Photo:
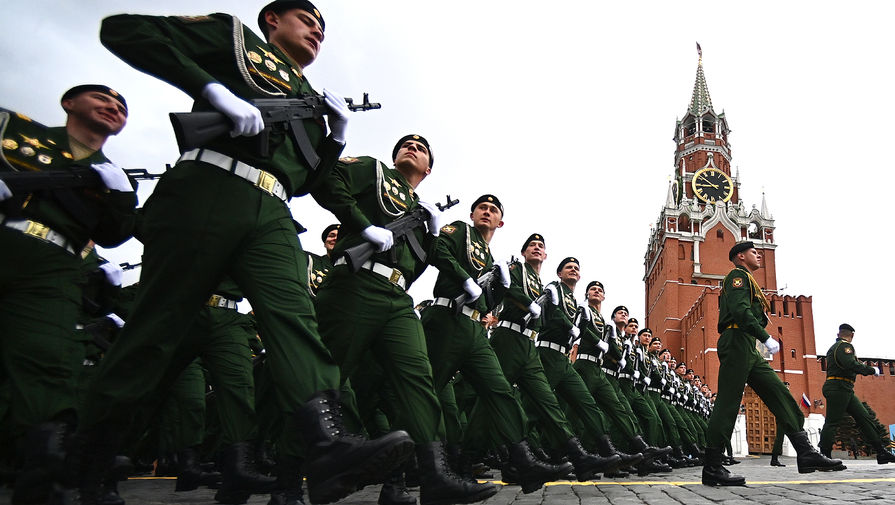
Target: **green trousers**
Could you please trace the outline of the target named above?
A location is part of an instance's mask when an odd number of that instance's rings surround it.
[[[604,413],[613,426],[613,440],[618,442],[621,447],[627,447],[630,440],[636,436],[639,430],[636,418],[625,398],[621,393],[616,380],[608,378],[601,366],[596,363],[587,360],[577,359],[573,366],[579,373],[601,412]]]
[[[678,434],[683,445],[698,444],[698,440],[696,436],[692,425],[683,414],[679,406],[666,402],[669,413],[672,417],[678,430]]]
[[[479,396],[475,409],[481,409],[491,424],[490,431],[495,438],[494,444],[516,444],[524,438],[525,417],[514,395],[514,391],[502,372],[500,363],[488,340],[486,330],[477,322],[464,315],[455,315],[453,309],[440,306],[431,306],[423,311],[422,316],[436,390],[442,390],[459,370],[462,374],[463,380],[468,382]]]
[[[0,382],[6,382],[8,406],[0,424],[2,435],[0,446],[13,447],[12,441],[21,436],[29,426],[64,417],[73,421],[76,404],[76,365],[78,356],[83,356],[83,344],[72,337],[81,301],[81,290],[78,284],[81,274],[79,267],[81,259],[58,246],[0,225],[0,336]]]
[[[681,447],[681,439],[680,430],[674,417],[670,410],[671,406],[666,403],[661,397],[661,393],[657,391],[648,391],[646,395],[654,407],[660,418],[666,443],[674,447]]]
[[[159,455],[172,454],[187,448],[199,446],[203,441],[205,433],[206,409],[205,395],[206,389],[206,383],[200,360],[196,359],[186,367],[172,385],[158,414],[159,430]]]
[[[775,440],[773,445],[771,454],[779,456],[782,452],[783,443],[785,435],[782,427],[778,421],[776,424],[776,431]]]
[[[400,407],[395,419],[391,419],[393,428],[406,430],[417,444],[443,439],[444,429],[440,405],[436,395],[423,327],[413,308],[413,298],[381,276],[365,269],[354,273],[345,265],[332,268],[317,295],[317,305],[320,311],[320,333],[340,367],[343,381],[353,376],[358,369],[366,367],[372,357],[384,372]]]
[[[709,448],[723,448],[731,437],[739,410],[745,385],[748,383],[774,415],[787,434],[798,431],[804,423],[804,417],[789,391],[767,362],[758,352],[755,347],[755,338],[738,328],[729,328],[722,333],[718,342],[718,354],[720,362],[717,396],[712,413],[706,428],[706,443]]]
[[[664,446],[664,435],[659,415],[652,404],[644,395],[640,390],[639,386],[635,386],[633,381],[629,379],[619,379],[620,389],[626,397],[642,428],[647,442],[651,445],[656,446]]]
[[[824,382],[822,391],[826,401],[826,416],[824,425],[821,432],[819,446],[823,451],[830,451],[834,443],[838,428],[845,414],[852,416],[865,441],[873,447],[880,443],[881,437],[871,416],[854,392],[853,384],[841,380],[829,379]]]
[[[318,335],[315,311],[306,283],[306,257],[297,238],[291,214],[285,202],[216,167],[193,161],[179,163],[163,176],[145,206],[141,234],[145,244],[141,282],[128,323],[114,346],[102,361],[88,399],[83,426],[128,424],[128,419],[120,419],[156,389],[165,390],[195,355],[195,342],[189,341],[188,330],[225,273],[231,277],[252,305],[260,334],[264,339],[277,403],[283,414],[285,426],[278,450],[299,456],[302,444],[295,412],[318,391],[338,389],[340,371]]]

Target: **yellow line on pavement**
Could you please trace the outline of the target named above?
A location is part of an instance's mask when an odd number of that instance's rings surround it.
[[[556,481],[545,483],[545,486],[600,486],[613,485],[630,486],[653,485],[685,486],[686,485],[702,485],[701,481],[589,481],[585,482],[569,481]],[[870,478],[862,479],[841,479],[809,480],[753,481],[747,480],[747,485],[798,484],[823,484],[846,483],[864,483],[887,482],[895,483],[895,478]],[[487,482],[505,486],[510,484],[497,480],[483,481],[478,482]]]

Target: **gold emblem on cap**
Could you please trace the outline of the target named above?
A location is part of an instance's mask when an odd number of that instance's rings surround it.
[[[118,97],[119,95],[120,94],[116,91],[110,88],[108,91],[112,96]]]
[[[413,138],[415,140],[419,140],[420,138],[420,136],[418,135],[413,135],[412,139]]]
[[[12,150],[14,150],[18,148],[18,144],[15,140],[6,138],[8,139],[3,139],[2,144],[3,149]]]
[[[263,60],[261,56],[261,55],[254,51],[249,51],[248,53],[248,57],[252,62],[257,64],[262,62]]]
[[[322,17],[321,16],[318,10],[315,7],[314,12],[315,16],[318,18]]]
[[[27,146],[22,146],[19,150],[20,153],[26,156],[32,156],[35,154],[35,150],[31,147],[26,145]]]
[[[493,197],[490,196],[486,199],[490,202],[493,202]]]
[[[273,61],[269,60],[265,60],[264,63],[267,68],[272,71],[277,69],[276,65]]]
[[[50,164],[52,161],[52,157],[49,156],[45,154],[39,154],[37,158],[40,163],[46,164]]]

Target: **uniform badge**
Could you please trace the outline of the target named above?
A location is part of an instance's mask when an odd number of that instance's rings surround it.
[[[345,163],[354,163],[358,161],[358,158],[354,157],[343,157],[339,159],[340,162]]]
[[[55,141],[51,139],[47,139],[47,142],[55,147],[56,143]]]
[[[738,288],[742,287],[744,283],[742,278],[734,278],[732,282],[732,286],[736,288]]]
[[[282,69],[280,69],[279,72],[280,77],[285,81],[288,81],[289,79],[289,73]]]
[[[18,144],[15,140],[11,139],[3,139],[2,144],[3,149],[10,150],[14,150],[18,148]]]
[[[406,195],[403,193],[399,193],[399,197],[401,200],[405,200],[406,199]]]
[[[263,61],[261,55],[254,51],[249,51],[248,53],[248,57],[250,61],[256,64],[258,64],[262,62]]]
[[[392,187],[392,193],[397,196],[399,193],[399,191],[397,187]]]
[[[184,22],[189,23],[202,22],[211,20],[211,17],[206,15],[201,15],[199,16],[178,16],[178,20],[179,19]]]
[[[849,347],[846,347],[844,350],[845,353],[848,354],[852,354],[853,352],[853,348]]]
[[[61,155],[62,154],[66,159],[73,159],[73,155],[70,153],[66,151],[62,151]]]
[[[35,150],[32,147],[28,146],[22,146],[19,150],[20,153],[26,156],[32,156],[35,154]]]
[[[440,231],[445,233],[450,234],[454,233],[456,231],[456,227],[451,225],[446,225],[442,227]]]
[[[273,61],[269,60],[264,60],[264,63],[267,68],[272,71],[276,70],[276,65]]]
[[[45,164],[50,164],[52,161],[52,157],[49,156],[45,154],[39,154],[37,158],[40,163]]]
[[[25,121],[32,122],[32,119],[29,117],[25,115],[20,113],[16,113],[16,116],[21,119]]]
[[[302,73],[295,68],[293,66],[291,69],[294,75],[295,75],[300,78],[302,77]]]

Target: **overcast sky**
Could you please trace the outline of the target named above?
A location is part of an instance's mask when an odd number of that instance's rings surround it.
[[[600,279],[608,288],[604,313],[623,303],[641,320],[644,313],[643,260],[651,229],[663,205],[673,165],[675,119],[686,113],[697,69],[696,40],[704,50],[704,69],[716,112],[727,112],[734,166],[739,168],[745,205],[760,205],[763,190],[776,224],[778,284],[785,294],[813,296],[818,354],[825,354],[841,321],[855,326],[858,355],[895,358],[888,299],[892,237],[883,221],[891,208],[893,113],[893,3],[885,2],[797,2],[467,2],[320,0],[317,4],[328,24],[323,51],[306,73],[317,90],[326,87],[357,98],[366,90],[383,109],[352,116],[345,155],[369,155],[388,161],[395,140],[406,133],[421,133],[430,140],[435,158],[433,173],[418,188],[424,200],[442,200],[447,192],[462,202],[448,213],[450,220],[467,218],[470,203],[481,193],[496,193],[506,206],[505,224],[491,243],[496,259],[518,255],[521,243],[532,231],[545,234],[549,258],[541,277],[550,282],[558,260],[571,255],[581,259],[583,282]],[[252,28],[262,2],[208,1],[52,1],[8,2],[0,19],[5,50],[0,104],[53,126],[64,121],[58,97],[73,84],[100,81],[121,91],[130,105],[129,124],[122,134],[108,142],[105,153],[122,166],[158,171],[176,159],[177,150],[166,113],[189,110],[191,100],[176,88],[130,68],[102,47],[97,35],[102,17],[119,12],[196,15],[222,11],[235,14]],[[334,219],[307,197],[292,201],[295,218],[311,230],[301,238],[307,249],[321,253],[320,231]],[[115,261],[139,261],[139,243],[104,252]],[[418,301],[429,297],[436,272],[431,269],[410,291]],[[139,195],[144,202],[154,185],[145,183]]]

